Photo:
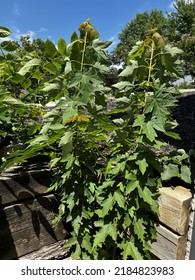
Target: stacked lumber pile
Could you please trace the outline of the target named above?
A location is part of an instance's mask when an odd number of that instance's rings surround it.
[[[42,163],[30,166],[25,170],[18,167],[11,169],[5,173],[1,174],[0,179],[0,260],[18,259],[30,253],[38,251],[44,247],[53,246],[53,250],[51,249],[47,257],[50,258],[57,258],[54,248],[58,244],[61,249],[61,253],[58,255],[66,253],[62,247],[63,240],[67,234],[64,226],[62,223],[54,227],[52,221],[58,212],[58,202],[54,194],[48,191],[48,188],[51,182],[51,172],[47,164]]]
[[[181,260],[185,259],[187,242],[188,237],[189,223],[189,219],[191,210],[191,206],[192,196],[191,191],[181,186],[174,187],[176,188],[168,187],[164,187],[160,189],[159,204],[160,215],[159,220],[159,224],[157,228],[158,233],[156,242],[152,244],[152,251],[159,259],[164,260]]]

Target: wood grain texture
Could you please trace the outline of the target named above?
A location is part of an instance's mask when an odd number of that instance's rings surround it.
[[[0,234],[0,259],[17,259],[21,256],[39,249],[44,246],[48,245],[63,239],[66,234],[66,232],[62,223],[55,227],[52,225],[52,221],[57,212],[58,207],[58,203],[54,195],[49,195],[42,197],[38,197],[35,199],[30,199],[25,201],[24,203],[11,205],[0,209],[0,223],[1,227]]]
[[[13,202],[15,201],[16,202],[21,200],[30,198],[35,197],[38,195],[48,193],[48,187],[49,187],[51,183],[51,179],[52,175],[50,170],[47,168],[40,167],[40,170],[34,169],[21,172],[20,173],[20,169],[15,169],[13,173],[5,173],[1,174],[0,179],[0,205],[8,204]]]
[[[60,240],[60,241],[54,243],[43,247],[40,249],[36,251],[26,255],[19,258],[21,260],[56,260],[67,259],[69,256],[69,250],[63,248],[65,242],[64,240]]]
[[[185,258],[187,235],[181,236],[177,235],[177,234],[172,232],[166,228],[160,225],[157,228],[157,241],[151,244],[152,249],[151,252],[160,259],[163,260],[184,260]]]
[[[159,204],[160,217],[159,218],[160,222],[161,222],[169,228],[180,235],[184,235],[187,233],[189,222],[190,210],[190,206],[192,199],[192,195],[190,191],[183,187],[179,186],[173,189],[170,187],[164,187],[160,189],[160,195],[158,200]]]

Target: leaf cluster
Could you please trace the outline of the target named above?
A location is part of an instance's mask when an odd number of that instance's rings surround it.
[[[125,64],[127,60],[128,54],[136,43],[138,41],[143,41],[147,31],[154,28],[158,29],[158,31],[166,41],[175,46],[183,50],[183,52],[179,57],[183,62],[183,69],[186,75],[190,75],[194,79],[195,75],[194,56],[195,56],[194,47],[195,25],[195,1],[176,0],[173,4],[173,8],[171,11],[167,11],[166,15],[163,14],[162,10],[151,10],[151,12],[145,11],[142,13],[137,13],[135,17],[130,21],[124,27],[119,34],[119,42],[111,53],[113,64]]]
[[[116,47],[113,51],[112,53],[114,62],[116,63],[120,63],[121,61],[125,63],[127,60],[128,54],[136,43],[137,41],[144,40],[146,32],[151,29],[153,28],[157,28],[159,32],[163,37],[166,36],[167,30],[167,18],[164,16],[162,11],[154,9],[150,11],[152,12],[145,11],[142,13],[137,13],[134,19],[133,19],[126,24],[119,34],[119,42]]]
[[[195,21],[194,17],[195,9],[195,2],[193,1],[176,0],[174,3],[174,9],[168,15],[168,26],[169,26],[167,35],[170,41],[176,46],[182,49],[183,51],[181,58],[184,62],[184,70],[186,75],[190,75],[194,80],[195,74],[195,67],[194,63],[195,49],[195,42],[194,38],[195,34]]]

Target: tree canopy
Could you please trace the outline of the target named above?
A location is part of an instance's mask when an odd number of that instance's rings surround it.
[[[181,48],[184,52],[182,58],[184,62],[184,66],[185,74],[188,75],[190,74],[195,79],[195,65],[194,61],[195,53],[195,2],[182,0],[176,0],[174,4],[174,10],[168,14],[168,35],[169,41],[173,42],[177,47]]]
[[[119,43],[113,52],[113,58],[116,63],[118,63],[122,61],[126,61],[128,54],[137,41],[142,40],[144,39],[147,32],[147,30],[153,29],[154,28],[158,28],[159,33],[163,36],[166,34],[167,28],[167,20],[165,16],[163,15],[162,11],[154,9],[150,12],[146,11],[143,13],[137,13],[135,18],[132,21],[128,22],[124,28],[119,35],[119,39],[120,41]]]
[[[158,32],[164,37],[166,41],[180,48],[184,51],[181,57],[184,63],[184,69],[185,75],[190,75],[195,79],[195,62],[194,64],[195,51],[195,2],[182,0],[176,0],[173,5],[174,7],[172,11],[165,16],[161,10],[154,9],[150,12],[146,11],[142,13],[137,13],[134,19],[127,23],[124,28],[118,36],[120,41],[112,53],[112,57],[113,63],[118,63],[124,62],[126,63],[128,55],[136,41],[143,40],[148,30],[152,29],[157,28]]]
[[[168,29],[169,33],[169,37],[170,39],[179,41],[181,39],[181,35],[185,35],[194,36],[195,34],[195,2],[182,0],[176,0],[174,4],[173,3],[174,9],[171,13],[168,13],[168,22],[169,26]]]

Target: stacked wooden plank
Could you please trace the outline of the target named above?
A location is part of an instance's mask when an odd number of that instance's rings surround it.
[[[23,170],[25,169],[16,168],[0,175],[0,259],[17,259],[25,255],[38,250],[45,246],[52,244],[64,239],[66,232],[63,223],[53,226],[52,221],[58,212],[58,202],[54,194],[48,191],[48,188],[51,182],[51,173],[47,165],[42,164],[33,166],[29,169]]]
[[[187,240],[188,233],[189,219],[191,207],[192,196],[191,191],[183,187],[179,186],[175,188],[167,187],[160,188],[159,205],[160,215],[159,220],[159,224],[157,228],[158,236],[156,242],[152,244],[152,251],[159,259],[166,260],[180,260],[185,259]]]

